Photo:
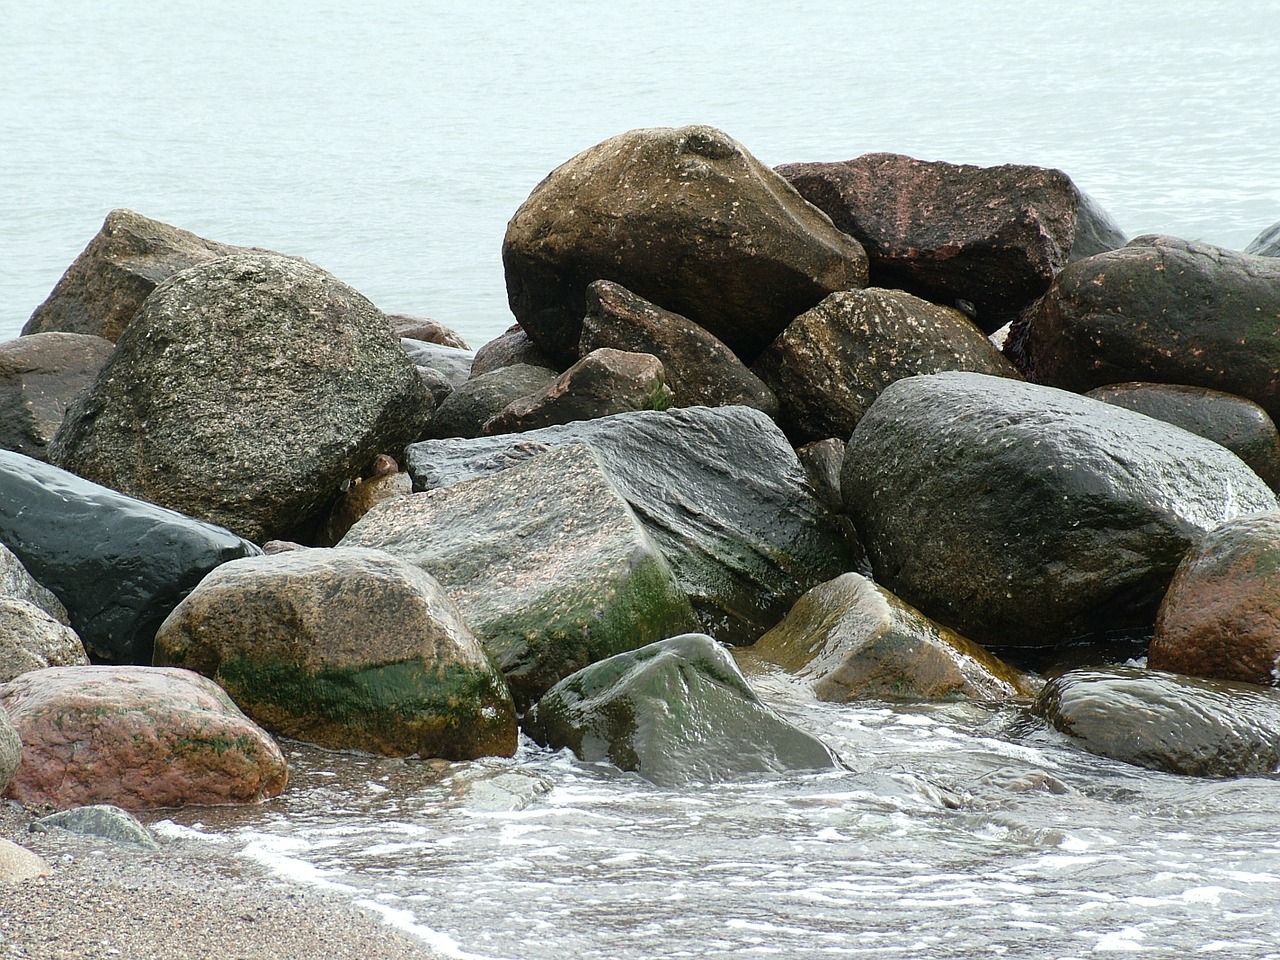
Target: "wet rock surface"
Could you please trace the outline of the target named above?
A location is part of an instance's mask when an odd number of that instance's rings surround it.
[[[548,451],[495,476],[477,478],[381,504],[357,523],[338,546],[376,548],[416,564],[440,581],[507,680],[519,708],[526,708],[559,680],[589,663],[694,627],[693,613],[669,566],[589,448],[579,444]]]
[[[1280,692],[1242,684],[1207,680],[1133,668],[1104,669],[1073,670],[1047,682],[1033,709],[1056,729],[1071,736],[1092,753],[1150,769],[1201,777],[1263,776],[1273,773],[1280,764]]]
[[[721,131],[705,126],[633,130],[598,144],[561,165],[539,184],[509,222],[502,250],[510,308],[529,337],[558,364],[576,360],[586,287],[596,280],[609,279],[662,307],[687,317],[727,345],[748,363],[795,317],[832,292],[866,285],[866,257],[860,246],[805,201],[782,178]]]
[[[871,284],[904,289],[950,307],[960,299],[972,305],[978,325],[988,334],[1014,318],[1045,291],[1056,274],[1072,260],[1124,245],[1125,238],[1112,219],[1059,170],[1011,164],[988,167],[925,161],[890,153],[873,153],[845,162],[785,164],[777,169],[806,198],[864,246],[871,263]]]
[[[515,324],[498,337],[482,346],[476,351],[471,370],[471,376],[479,376],[497,369],[519,363],[534,366],[561,369],[545,354],[538,348],[519,325]]]
[[[920,299],[902,291],[870,288],[836,293],[796,318],[759,357],[752,369],[777,395],[780,407],[779,422],[793,442],[804,443],[834,436],[847,437],[883,389],[902,377],[956,370],[1020,378],[1014,367],[962,313]]]
[[[194,804],[249,803],[279,794],[287,781],[285,759],[269,736],[240,712],[218,685],[192,672],[158,667],[53,667],[28,673],[0,686],[0,705],[7,711],[23,742],[22,761],[6,795],[25,804],[47,804],[60,809],[106,802],[131,810]]]
[[[248,715],[271,732],[328,747],[399,756],[417,755],[459,760],[513,753],[516,745],[515,713],[508,689],[439,582],[415,565],[378,551],[342,548],[293,551],[231,562],[216,569],[169,615],[155,637],[156,664],[184,667],[214,679]]]
[[[685,634],[607,659],[565,678],[540,699],[526,718],[526,728],[533,740],[556,749],[568,747],[583,761],[607,761],[662,786],[672,787],[756,775],[835,767],[833,754],[819,740],[785,722],[760,702],[725,648],[704,634]]]
[[[114,343],[101,337],[78,334],[53,332],[26,336],[0,344],[0,446],[43,461],[47,456],[47,446],[61,424],[67,408],[77,396],[90,386],[114,349]]]
[[[828,511],[815,497],[792,449],[777,426],[759,411],[745,407],[718,407],[634,413],[513,435],[466,441],[425,441],[408,448],[408,467],[417,488],[432,489],[504,470],[548,448],[583,442],[595,449],[605,470],[663,552],[697,612],[703,630],[728,643],[750,643],[779,621],[805,590],[856,566],[861,551],[849,543]]]
[[[1244,253],[1255,256],[1265,256],[1276,257],[1280,256],[1280,222],[1279,222],[1264,230],[1245,247]]]
[[[35,821],[30,828],[32,832],[46,832],[52,829],[62,830],[84,836],[106,839],[116,843],[148,850],[156,850],[160,848],[153,835],[137,818],[118,807],[108,804],[95,804],[58,812]]]
[[[440,404],[423,431],[423,437],[440,439],[452,437],[477,437],[483,435],[485,424],[516,400],[536,392],[557,378],[555,371],[547,368],[522,364],[511,364],[471,378],[463,382]]]
[[[1094,633],[1149,630],[1173,572],[1186,550],[1208,530],[1242,513],[1276,508],[1275,495],[1243,462],[1221,446],[1133,412],[1051,388],[969,373],[946,373],[898,381],[883,392],[852,434],[841,471],[843,500],[862,537],[878,581],[914,607],[977,642],[997,646],[1043,646]]]
[[[259,553],[257,546],[224,529],[116,492],[50,465],[0,450],[0,536],[34,578],[50,590],[65,607],[70,623],[92,657],[110,662],[150,664],[154,633],[167,614],[211,570],[226,561]]]
[[[189,269],[160,285],[137,314],[93,387],[74,404],[50,447],[50,461],[106,486],[226,527],[257,543],[270,539],[308,539],[323,519],[336,489],[385,449],[399,450],[416,437],[431,407],[427,392],[380,311],[357,292],[311,264],[277,256],[252,254],[228,257]]]

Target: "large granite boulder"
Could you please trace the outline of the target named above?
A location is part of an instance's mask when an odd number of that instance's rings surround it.
[[[961,312],[928,302],[902,291],[871,288],[833,294],[795,319],[761,355],[751,369],[776,393],[780,406],[779,422],[793,442],[802,444],[835,436],[847,437],[882,390],[896,380],[909,376],[956,370],[1019,378],[1017,370]]]
[[[17,731],[4,708],[0,707],[0,795],[4,792],[12,781],[20,764],[22,752],[22,745],[20,737]]]
[[[508,681],[518,707],[523,710],[563,677],[593,662],[694,627],[694,613],[665,560],[589,448],[573,445],[537,456],[494,477],[483,477],[379,504],[351,529],[339,546],[378,548],[415,564],[432,574],[444,587]]]
[[[558,167],[536,187],[509,222],[502,250],[510,308],[524,330],[554,361],[565,365],[577,358],[585,290],[595,280],[608,279],[700,325],[749,363],[793,318],[834,291],[865,286],[867,261],[859,244],[835,228],[824,214],[808,204],[781,178],[724,133],[708,126],[634,130],[598,144]]]
[[[483,425],[485,434],[513,433],[640,410],[665,410],[673,404],[672,392],[666,387],[664,366],[659,359],[651,354],[627,352],[610,348],[600,348],[587,354],[554,380],[530,395],[514,400]]]
[[[1280,258],[1250,256],[1201,243],[1160,236],[1144,236],[1123,248],[1079,261],[1064,269],[1042,300],[1012,332],[1007,350],[1016,354],[1032,380],[1081,392],[1103,385],[1131,381],[1149,381],[1203,386],[1239,395],[1259,403],[1274,419],[1280,416],[1280,264]]]
[[[501,335],[476,350],[471,368],[471,376],[480,376],[509,365],[520,364],[561,369],[538,348],[518,324],[514,324]]]
[[[704,634],[684,634],[596,663],[562,680],[539,700],[526,717],[525,730],[536,742],[557,749],[567,747],[586,762],[606,761],[664,787],[728,780],[754,774],[773,774],[834,767],[834,757],[822,742],[785,721],[760,702],[725,648]]]
[[[511,364],[465,380],[441,403],[422,432],[422,438],[477,437],[483,435],[485,424],[515,400],[535,393],[556,380],[557,374],[552,369],[524,364]]]
[[[1161,599],[1184,552],[1208,530],[1242,513],[1277,508],[1276,496],[1243,462],[1220,445],[1140,414],[1052,388],[970,373],[946,373],[900,380],[883,392],[852,433],[841,472],[844,501],[863,539],[878,581],[931,617],[984,645],[1045,646],[1092,633],[1150,630]]]
[[[1280,221],[1264,230],[1245,247],[1244,253],[1255,256],[1280,257]]]
[[[1149,651],[1149,665],[1154,669],[1214,679],[1230,680],[1265,686],[1280,686],[1280,511],[1243,516],[1224,523],[1202,537],[1181,562],[1160,607]]]
[[[342,484],[384,450],[399,450],[416,438],[431,409],[431,400],[382,313],[358,292],[311,264],[274,255],[244,253],[193,267],[161,283],[138,312],[93,387],[73,405],[49,449],[51,462],[112,488],[229,528],[249,540],[310,539]]]
[[[303,550],[233,561],[216,569],[169,615],[155,636],[155,664],[184,667],[216,680],[242,710],[270,732],[336,749],[355,749],[392,756],[414,755],[459,760],[515,753],[516,739],[515,713],[509,690],[439,582],[416,566],[379,551],[343,548]]]
[[[283,755],[268,734],[247,718],[215,683],[189,671],[168,668],[91,666],[50,668],[27,673],[0,686],[0,707],[7,711],[23,742],[22,761],[6,795],[24,804],[46,804],[61,809],[106,802],[131,810],[199,804],[250,803],[278,795],[285,787],[288,773]]]
[[[601,280],[588,285],[579,352],[584,357],[592,351],[604,347],[654,355],[663,363],[667,382],[678,406],[698,406],[747,405],[761,410],[771,417],[777,414],[778,404],[773,392],[735,356],[727,346],[696,324],[681,315],[665,310],[611,281]]]
[[[91,656],[105,661],[150,664],[154,632],[175,605],[212,569],[230,560],[259,553],[258,547],[224,529],[113,491],[57,468],[8,451],[0,451],[0,540],[10,548],[26,569],[63,604],[70,622]]]
[[[802,681],[819,700],[838,702],[865,700],[930,700],[960,698],[999,702],[1030,695],[1036,689],[1032,680],[967,639],[939,625],[870,580],[850,572],[806,592],[781,623],[744,651],[740,657],[779,665]]]
[[[1143,382],[1128,382],[1095,388],[1087,393],[1089,397],[1129,409],[1175,425],[1220,444],[1235,453],[1275,490],[1280,490],[1280,436],[1274,421],[1260,405],[1246,398],[1203,387]]]
[[[70,627],[51,616],[43,609],[28,601],[0,595],[0,681],[6,681],[26,672],[51,666],[87,665],[89,661],[82,641]]]
[[[1280,692],[1246,684],[1201,679],[1121,666],[1105,670],[1077,668],[1048,681],[1032,708],[1060,732],[1070,735],[1091,753],[1150,769],[1201,777],[1268,776],[1280,766]]]
[[[807,589],[857,566],[859,550],[845,538],[826,507],[817,500],[792,449],[777,426],[761,412],[747,407],[699,407],[655,412],[639,412],[505,436],[466,441],[425,441],[408,448],[408,467],[417,488],[432,489],[502,470],[549,448],[583,442],[594,448],[605,470],[659,546],[698,613],[702,629],[727,643],[750,643],[775,624]]]
[[[47,446],[59,427],[70,403],[92,384],[114,349],[114,343],[101,337],[80,334],[51,332],[22,337],[0,344],[0,448],[12,450],[40,460],[46,459]]]
[[[175,274],[197,264],[236,253],[249,252],[246,248],[214,242],[124,208],[110,211],[98,233],[66,271],[44,303],[36,309],[22,330],[23,335],[51,332],[63,332],[92,335],[116,342],[134,315],[158,284]]]
[[[831,217],[836,226],[858,240],[865,248],[871,263],[871,284],[904,289],[950,307],[963,300],[984,332],[997,330],[1043,294],[1056,274],[1071,261],[1123,245],[1126,238],[1113,221],[1061,171],[1017,164],[988,167],[924,161],[892,153],[873,153],[845,162],[786,164],[777,169],[801,194]]]

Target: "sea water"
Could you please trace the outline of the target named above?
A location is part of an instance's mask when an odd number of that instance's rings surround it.
[[[1132,235],[1159,231],[1238,248],[1280,217],[1280,4],[1209,0],[1037,2],[773,3],[377,3],[269,0],[0,3],[0,335],[13,336],[114,207],[128,207],[210,238],[308,257],[392,311],[433,316],[479,346],[510,323],[499,254],[505,223],[543,175],[579,151],[628,128],[708,123],[726,130],[767,163],[844,159],[879,150],[958,162],[1038,164],[1063,168]],[[837,771],[669,790],[523,742],[517,758],[462,764],[385,760],[289,744],[294,780],[285,795],[260,807],[180,812],[158,827],[344,894],[452,956],[497,958],[890,957],[1280,956],[1280,784],[1265,777],[1216,782],[1152,773],[1091,756],[1007,706],[825,705],[778,698],[778,710],[828,742],[844,765]]]

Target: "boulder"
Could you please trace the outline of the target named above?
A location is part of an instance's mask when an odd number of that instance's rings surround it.
[[[150,663],[154,632],[173,607],[212,569],[226,561],[259,553],[258,548],[227,530],[115,492],[53,466],[0,450],[0,540],[10,548],[29,572],[64,604],[71,625],[92,657],[112,662]]]
[[[1040,303],[1014,329],[1008,350],[1020,353],[1022,366],[1035,381],[1080,392],[1116,382],[1143,381],[1196,385],[1239,395],[1259,403],[1275,420],[1280,411],[1280,259],[1247,255],[1173,237],[1148,236],[1135,239],[1126,247],[1082,260],[1064,269]]]
[[[484,432],[488,435],[519,432],[555,425],[594,419],[639,410],[664,410],[672,405],[672,394],[665,384],[665,374],[662,362],[651,354],[625,352],[609,348],[600,348],[589,353],[553,381],[530,395],[514,400],[484,424]]]
[[[0,540],[0,596],[26,601],[37,607],[59,623],[66,624],[70,622],[66,608],[54,594],[35,580],[17,556]],[[0,478],[4,473],[4,467],[16,465],[21,468],[27,461],[20,457],[8,464],[0,456]]]
[[[396,336],[403,338],[466,350],[470,350],[469,345],[456,331],[432,319],[397,313],[387,315]]]
[[[0,706],[0,795],[4,792],[12,781],[20,765],[22,754],[22,742],[17,731],[4,708]]]
[[[836,226],[862,243],[871,263],[871,284],[903,289],[950,307],[964,300],[983,332],[994,332],[1036,300],[1068,262],[1123,245],[1126,238],[1113,221],[1061,171],[1017,164],[988,167],[924,161],[896,154],[872,153],[846,162],[786,164],[777,169],[805,198],[829,215]]]
[[[432,370],[442,375],[453,388],[461,386],[472,374],[472,367],[475,353],[468,349],[405,338],[400,338],[400,345],[402,350],[415,366]]]
[[[844,510],[840,489],[840,476],[845,450],[845,442],[842,438],[833,437],[808,443],[796,448],[796,455],[818,499],[831,510],[839,512]]]
[[[1280,221],[1263,231],[1246,246],[1244,252],[1249,255],[1258,256],[1280,257]]]
[[[755,407],[774,418],[778,411],[777,399],[769,388],[739,360],[727,346],[696,324],[681,315],[665,310],[611,281],[601,280],[589,285],[586,294],[586,309],[578,352],[581,357],[604,347],[656,356],[662,362],[666,375],[666,382],[679,406],[704,406],[743,405]]]
[[[6,839],[0,838],[0,883],[9,884],[20,883],[50,874],[52,870],[49,864],[36,854]]]
[[[343,481],[356,474],[383,449],[399,450],[416,438],[432,407],[425,388],[379,310],[357,292],[311,264],[274,255],[244,253],[196,266],[160,284],[136,315],[95,384],[70,409],[49,450],[51,462],[106,486],[226,527],[257,543],[270,539],[311,539]]]
[[[412,481],[407,471],[402,471],[394,458],[385,454],[379,454],[365,476],[357,477],[338,499],[321,530],[319,538],[320,546],[331,546],[336,544],[355,523],[376,504],[393,497],[409,495],[412,491]]]
[[[1153,669],[1207,678],[1236,681],[1265,686],[1280,686],[1280,511],[1243,516],[1224,523],[1202,537],[1181,562],[1160,607],[1149,651],[1149,666]]]
[[[108,214],[101,229],[66,271],[46,300],[37,308],[22,330],[23,336],[54,331],[97,336],[115,342],[155,287],[176,273],[209,260],[250,250],[208,240],[126,209],[115,209]]]
[[[516,739],[515,711],[507,687],[438,581],[412,564],[376,550],[301,550],[235,561],[217,568],[169,615],[155,637],[155,663],[184,667],[216,680],[242,710],[272,733],[325,746],[395,756],[415,755],[460,760],[515,753]]]
[[[44,610],[29,601],[0,595],[0,681],[7,681],[25,672],[51,666],[87,665],[89,661],[83,643],[70,627],[52,617]]]
[[[114,343],[101,337],[80,334],[51,332],[22,337],[0,344],[0,448],[12,450],[40,460],[46,459],[47,446],[61,424],[67,408],[76,397],[91,385],[114,349]]]
[[[556,362],[565,365],[577,358],[585,290],[595,280],[608,279],[695,322],[749,363],[795,317],[833,292],[866,285],[867,260],[859,244],[835,228],[825,215],[808,204],[780,177],[722,132],[708,126],[633,130],[592,147],[558,167],[539,184],[509,222],[502,250],[509,301],[513,314],[535,344]]]
[[[860,555],[813,492],[792,449],[777,426],[761,412],[747,407],[692,408],[638,412],[513,435],[464,441],[425,441],[408,448],[408,468],[418,489],[432,489],[503,470],[549,448],[584,442],[595,450],[605,470],[663,552],[698,613],[701,629],[728,643],[750,643],[779,621],[805,590],[856,566]]]
[[[562,680],[537,702],[526,717],[525,730],[537,743],[557,749],[569,747],[583,762],[607,762],[667,788],[727,780],[755,774],[775,774],[835,767],[835,759],[822,742],[778,717],[758,699],[725,648],[705,634],[684,634],[596,663]]]
[[[382,503],[357,523],[338,546],[379,548],[421,567],[439,580],[508,681],[518,708],[525,709],[560,679],[590,663],[693,627],[694,615],[670,568],[589,447],[573,445],[533,458],[502,473]]]
[[[1235,453],[1275,490],[1280,489],[1280,435],[1273,420],[1261,406],[1248,399],[1208,388],[1177,384],[1130,382],[1095,388],[1085,395],[1092,398],[1127,408],[1177,426],[1220,444]]]
[[[471,370],[471,376],[479,376],[503,367],[518,364],[559,369],[553,361],[538,348],[518,324],[514,324],[498,337],[482,346],[476,351]]]
[[[0,706],[7,710],[23,742],[22,762],[6,795],[24,804],[45,804],[61,809],[106,802],[130,810],[180,806],[254,802],[279,795],[288,779],[285,759],[271,737],[246,717],[215,683],[187,670],[146,667],[91,666],[87,667],[53,667],[28,673],[0,686]]]
[[[1085,669],[1072,670],[1048,681],[1035,702],[1032,710],[1092,753],[1149,769],[1201,777],[1268,776],[1280,766],[1280,693],[1251,685],[1207,680],[1135,668],[1119,667],[1105,670]]]
[[[957,370],[1020,378],[1015,368],[961,312],[926,302],[900,290],[871,289],[837,292],[795,319],[761,355],[752,369],[778,396],[780,407],[779,422],[792,441],[801,444],[834,436],[847,437],[884,387],[907,376]]]
[[[1244,463],[1223,447],[1138,413],[1051,388],[977,374],[952,372],[900,380],[884,391],[851,434],[842,469],[842,496],[868,551],[877,581],[928,616],[987,646],[1046,646],[1093,633],[1149,630],[1174,570],[1186,550],[1208,530],[1240,514],[1277,507],[1275,495]]]
[[[146,826],[130,813],[110,804],[95,804],[67,810],[60,811],[35,821],[30,825],[31,832],[48,832],[55,829],[83,836],[105,839],[120,844],[155,851],[160,849],[160,845]]]
[[[965,638],[932,621],[865,577],[850,572],[806,592],[781,623],[742,653],[754,660],[777,664],[803,681],[820,701],[843,702],[862,700],[932,700],[955,698],[1000,702],[1033,694],[1036,687],[1030,679]]]
[[[485,424],[515,400],[535,393],[556,380],[557,374],[553,369],[514,363],[471,378],[462,383],[440,404],[423,431],[423,437],[437,439],[456,437],[477,437],[482,435]]]

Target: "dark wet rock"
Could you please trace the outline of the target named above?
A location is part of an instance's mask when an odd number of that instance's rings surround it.
[[[556,749],[568,747],[584,762],[606,761],[666,788],[726,780],[756,774],[774,774],[834,767],[834,757],[822,742],[778,717],[759,700],[724,647],[704,634],[684,634],[594,664],[561,681],[539,700],[526,717],[526,731],[536,742]]]
[[[633,130],[596,145],[558,167],[534,189],[509,223],[502,250],[510,308],[529,337],[554,360],[565,365],[577,358],[586,286],[605,278],[700,325],[748,363],[794,318],[832,292],[866,285],[867,261],[861,247],[805,201],[783,179],[721,131],[706,126]]]
[[[472,367],[475,354],[472,350],[405,338],[400,338],[401,348],[415,366],[434,371],[442,376],[455,389],[465,383],[472,374]]]
[[[426,391],[380,311],[356,291],[311,264],[278,256],[252,254],[228,257],[192,268],[163,282],[140,309],[93,387],[72,406],[48,451],[52,462],[106,486],[226,527],[251,540],[308,539],[322,520],[339,486],[385,449],[399,450],[416,438],[431,406]]]
[[[1119,249],[1074,263],[1061,273],[1041,302],[1015,328],[1008,350],[1016,344],[1032,380],[1080,392],[1112,383],[1147,381],[1203,386],[1239,395],[1259,403],[1275,420],[1280,410],[1280,259],[1251,256],[1173,237],[1144,236]]]
[[[1056,274],[1069,262],[1123,245],[1126,239],[1114,222],[1061,171],[1015,164],[987,167],[923,161],[896,154],[872,153],[846,162],[785,164],[777,169],[805,198],[829,215],[836,226],[862,243],[871,262],[871,284],[904,289],[949,307],[965,300],[977,324],[987,333],[997,330],[1043,294]]]
[[[797,457],[818,499],[832,511],[843,512],[843,503],[840,491],[840,474],[845,451],[845,440],[833,437],[811,442],[796,449]]]
[[[30,826],[31,832],[46,832],[56,829],[80,835],[104,839],[120,844],[138,847],[148,850],[159,850],[160,846],[149,829],[135,817],[121,808],[108,804],[95,804],[58,812],[35,821]]]
[[[0,595],[0,681],[6,681],[26,672],[51,666],[85,665],[89,662],[83,643],[71,628],[55,619],[39,607],[27,601]]]
[[[13,779],[21,762],[22,744],[19,735],[5,709],[0,708],[0,794],[3,794]]]
[[[230,562],[214,571],[170,614],[155,636],[155,663],[188,668],[217,681],[245,713],[272,733],[325,746],[395,756],[415,755],[460,760],[515,753],[516,740],[515,710],[507,687],[440,583],[417,566],[379,551],[340,548],[296,551]]]
[[[603,280],[588,285],[586,298],[587,304],[579,347],[581,357],[601,347],[653,355],[661,360],[666,373],[666,382],[679,406],[716,406],[740,404],[757,408],[774,418],[778,411],[778,402],[772,391],[736,357],[730,349],[701,327],[684,317],[661,308],[611,281]]]
[[[209,260],[237,253],[249,252],[246,248],[215,242],[125,209],[111,211],[97,235],[73,262],[43,304],[37,308],[22,330],[23,335],[57,331],[98,336],[116,342],[144,301],[161,282],[180,271]]]
[[[555,369],[557,373],[562,369],[537,347],[519,325],[515,324],[506,330],[503,334],[479,348],[476,352],[471,369],[471,376],[479,376],[509,365],[522,364]]]
[[[395,459],[388,455],[382,454],[376,458],[366,475],[355,479],[336,502],[320,532],[319,545],[330,546],[336,544],[355,523],[376,504],[393,497],[409,495],[412,491],[412,481],[407,471],[401,471]]]
[[[1133,410],[1174,425],[1220,444],[1235,453],[1275,490],[1280,489],[1280,435],[1273,420],[1262,407],[1248,399],[1208,388],[1187,385],[1131,382],[1100,387],[1088,392],[1089,397]]]
[[[0,448],[13,450],[36,459],[46,460],[47,446],[61,424],[67,408],[76,397],[91,385],[114,349],[114,343],[101,337],[78,334],[50,332],[22,337],[0,344]]]
[[[551,369],[514,363],[462,382],[440,405],[423,431],[423,437],[437,439],[456,437],[472,438],[483,435],[485,424],[505,409],[514,401],[537,392],[556,379],[557,373]]]
[[[396,336],[407,339],[466,350],[471,349],[467,342],[454,330],[432,319],[397,313],[387,315]]]
[[[0,884],[17,884],[48,875],[52,872],[52,867],[38,855],[6,839],[0,838]]]
[[[258,553],[258,548],[227,530],[115,492],[53,466],[0,450],[0,536],[34,578],[50,590],[65,607],[70,622],[91,656],[106,661],[150,664],[154,632],[175,605],[211,570],[226,561]]]
[[[757,360],[752,369],[777,395],[780,406],[779,422],[793,442],[802,443],[834,436],[847,437],[881,391],[891,383],[908,376],[958,370],[1021,378],[1013,366],[961,312],[933,304],[901,291],[872,288],[834,293],[812,309],[797,317]]]
[[[1280,257],[1280,221],[1263,231],[1245,247],[1244,254],[1259,256]]]
[[[595,661],[693,627],[694,615],[668,564],[588,447],[575,445],[542,454],[497,475],[381,503],[354,526],[339,546],[379,548],[421,567],[440,581],[509,683],[518,708],[526,708],[561,678]]]
[[[1280,686],[1280,512],[1265,512],[1229,520],[1201,538],[1181,562],[1159,610],[1149,652],[1149,665],[1154,669],[1214,679],[1230,680],[1266,686]]]
[[[658,544],[693,603],[703,630],[728,643],[750,643],[780,620],[805,590],[855,567],[861,551],[850,544],[826,508],[815,497],[794,452],[776,425],[761,412],[747,407],[695,408],[640,412],[511,435],[466,441],[427,441],[411,446],[406,455],[416,488],[436,488],[508,468],[550,447],[586,442],[597,452],[606,472]]]
[[[489,435],[519,432],[640,410],[664,410],[672,405],[672,395],[665,382],[663,363],[651,354],[626,352],[602,347],[589,353],[541,390],[513,401],[484,424],[484,433]]]
[[[1058,730],[1074,738],[1089,752],[1153,770],[1202,777],[1225,777],[1272,774],[1280,764],[1280,692],[1251,685],[1202,679],[1136,668],[1115,668],[1108,670],[1078,669],[1049,680],[1035,702],[1034,711]]]
[[[1046,646],[1091,633],[1149,630],[1173,572],[1186,550],[1208,530],[1240,514],[1277,507],[1275,495],[1240,459],[1217,444],[1131,411],[1051,388],[970,373],[945,373],[901,380],[884,391],[851,435],[842,470],[843,500],[866,546],[877,581],[929,616],[986,646]]]
[[[54,594],[34,579],[18,557],[0,539],[0,596],[26,601],[38,607],[59,623],[66,624],[70,622],[66,608]],[[13,467],[14,463],[6,464],[0,457],[0,476],[3,476],[5,466]],[[25,461],[20,459],[15,462],[20,468]]]
[[[805,683],[819,700],[838,702],[865,700],[931,700],[959,698],[1002,702],[1035,692],[1033,681],[957,633],[935,623],[881,587],[856,573],[848,573],[806,592],[783,621],[743,653],[753,659],[779,665]]]
[[[270,736],[245,716],[215,683],[190,671],[148,667],[82,666],[37,670],[0,685],[0,706],[7,710],[23,742],[22,761],[6,795],[26,805],[45,804],[61,809],[105,802],[131,810],[199,804],[248,803],[278,795],[286,787],[287,771],[284,757]]]

